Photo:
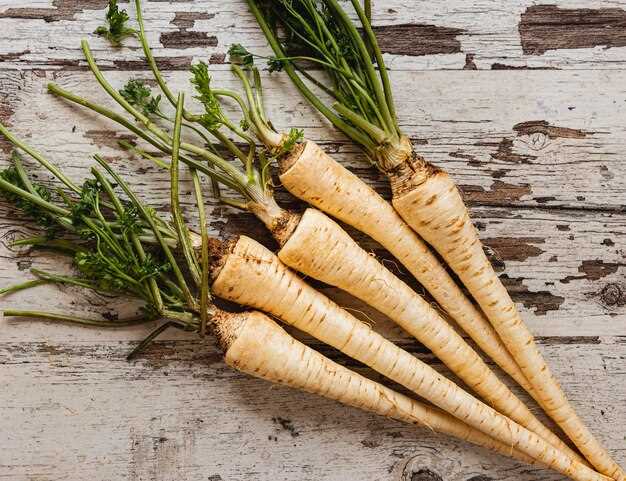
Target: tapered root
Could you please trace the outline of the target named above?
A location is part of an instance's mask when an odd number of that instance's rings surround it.
[[[213,284],[213,292],[218,296],[237,303],[250,306],[273,315],[339,350],[416,393],[467,424],[504,444],[520,450],[525,454],[559,472],[579,481],[607,480],[605,478],[550,445],[537,435],[520,426],[474,398],[450,381],[416,358],[376,333],[307,284],[293,272],[286,268],[272,252],[252,239],[242,235],[225,261]]]
[[[529,464],[533,464],[534,460],[520,452],[483,434],[440,410],[411,399],[364,377],[338,364],[293,338],[273,321],[258,311],[226,315],[217,321],[218,337],[225,348],[225,362],[238,370],[262,379],[312,393],[379,415],[416,425],[478,445]],[[222,334],[226,334],[226,338],[222,340]]]
[[[390,204],[359,178],[329,156],[315,142],[307,141],[303,148],[282,159],[280,179],[283,185],[295,196],[368,235],[384,247],[405,266],[418,281],[426,288],[439,304],[477,344],[483,352],[491,358],[522,387],[533,394],[530,385],[491,325],[463,293],[428,247],[402,219]]]
[[[433,169],[431,174],[404,192],[394,192],[393,205],[408,224],[439,252],[477,301],[534,389],[537,399],[547,414],[555,420],[583,454],[599,472],[617,479],[625,477],[623,472],[576,414],[556,380],[551,373],[534,341],[533,336],[522,320],[515,305],[490,264],[462,198],[452,179],[443,171]]]
[[[582,458],[539,421],[523,402],[519,400],[491,370],[482,359],[431,305],[360,247],[338,224],[316,209],[306,209],[297,227],[278,253],[280,260],[290,267],[311,277],[342,289],[367,303],[389,317],[428,348],[470,387],[498,411],[540,436],[554,446],[581,462]]]

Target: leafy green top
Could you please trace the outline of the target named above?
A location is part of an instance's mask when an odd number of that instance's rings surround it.
[[[276,56],[269,59],[269,71],[285,70],[305,97],[336,126],[363,147],[371,160],[384,169],[392,158],[397,157],[406,150],[406,140],[398,126],[388,75],[385,64],[367,15],[357,0],[350,2],[359,19],[358,28],[336,0],[248,0],[250,7],[269,42]],[[321,68],[326,75],[320,76],[307,67],[312,63]],[[332,103],[327,103],[326,97],[332,98]]]
[[[130,79],[123,88],[119,91],[123,98],[133,106],[139,109],[145,116],[160,115],[161,113],[160,109],[161,95],[153,96],[149,87],[141,80],[135,79]]]
[[[192,77],[191,82],[193,84],[198,95],[195,97],[204,107],[205,112],[200,116],[200,123],[208,130],[215,130],[223,123],[224,119],[220,103],[213,91],[211,87],[211,77],[208,70],[208,65],[204,62],[200,62],[191,66]]]
[[[112,45],[116,46],[120,46],[122,41],[126,38],[137,34],[136,30],[127,26],[129,16],[126,10],[120,10],[117,4],[118,0],[109,0],[109,3],[106,14],[106,25],[98,27],[94,32],[96,34],[104,37],[111,42]]]
[[[241,65],[245,67],[251,67],[254,63],[254,58],[253,54],[248,51],[243,45],[236,43],[232,44],[228,51],[229,57],[231,62]]]
[[[24,212],[26,216],[32,218],[34,222],[45,230],[47,237],[51,238],[55,235],[57,228],[57,224],[52,215],[35,203],[12,192],[0,190],[0,192],[5,199]],[[1,179],[21,189],[27,189],[16,166],[12,165],[7,168],[0,171],[0,179]],[[51,201],[52,197],[52,193],[44,186],[38,183],[31,183],[33,189],[38,196],[46,201]],[[14,156],[19,155],[14,152]]]

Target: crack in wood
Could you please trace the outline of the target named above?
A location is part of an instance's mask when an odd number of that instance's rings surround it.
[[[490,69],[493,70],[561,70],[557,67],[547,66],[539,66],[517,65],[509,65],[497,62],[496,62],[491,65]]]
[[[543,119],[538,121],[528,121],[519,123],[513,126],[512,130],[519,136],[538,134],[542,134],[551,139],[561,138],[580,139],[585,138],[589,135],[593,135],[595,133],[571,128],[549,125],[551,124]]]
[[[4,54],[0,54],[0,62],[5,62],[18,60],[24,55],[31,54],[31,49],[27,49],[22,51],[16,52],[12,52]]]
[[[565,9],[555,5],[544,5],[531,5],[522,13],[518,28],[522,48],[524,55],[543,55],[547,50],[567,49],[592,48],[597,46],[616,47],[626,46],[626,11],[616,8],[591,9],[587,8],[575,9]]]

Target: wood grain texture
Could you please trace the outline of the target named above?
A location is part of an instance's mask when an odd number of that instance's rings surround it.
[[[488,252],[578,411],[622,464],[626,463],[626,207],[626,78],[622,20],[626,13],[626,1],[554,1],[548,5],[522,0],[491,0],[415,2],[374,2],[375,24],[391,68],[401,125],[424,156],[446,167],[461,186]],[[0,480],[116,481],[342,480],[441,481],[558,480],[562,477],[522,466],[476,448],[241,375],[225,367],[211,342],[170,331],[138,362],[127,364],[123,357],[154,325],[120,331],[79,329],[65,325],[0,319]],[[49,80],[101,102],[107,100],[85,69],[79,47],[80,38],[87,37],[108,78],[118,88],[129,78],[150,78],[140,50],[132,40],[129,48],[113,49],[90,33],[102,23],[104,0],[0,0],[0,121],[46,153],[77,181],[89,170],[91,153],[100,152],[160,211],[166,211],[170,197],[164,173],[140,159],[125,157],[115,146],[128,132],[49,96],[44,89]],[[230,43],[239,42],[263,54],[268,50],[243,1],[145,1],[148,35],[158,61],[175,90],[190,92],[186,70],[192,61],[210,62],[216,84],[238,88],[224,57]],[[278,128],[299,127],[386,196],[385,181],[364,163],[359,151],[333,130],[304,103],[282,75],[264,73],[268,109]],[[112,299],[79,289],[44,287],[0,299],[0,307],[36,307],[87,313],[93,317],[132,314],[138,306],[128,299]],[[6,203],[0,202],[0,287],[29,277],[29,267],[69,270],[68,262],[47,253],[11,249],[10,240],[33,232]],[[319,288],[393,340],[446,374],[446,368],[385,318],[342,292],[317,284]],[[272,241],[255,219],[210,202],[213,234],[249,233],[271,246]],[[387,253],[369,239],[352,232],[360,243],[406,280],[412,282]],[[313,347],[371,377],[376,375],[329,349],[305,338]],[[284,205],[299,209],[303,206],[280,189],[277,196]],[[5,165],[11,148],[0,140],[0,165]],[[192,204],[184,202],[184,214],[195,223]],[[189,178],[183,177],[183,194],[190,192]],[[33,169],[44,183],[48,177],[39,169]]]

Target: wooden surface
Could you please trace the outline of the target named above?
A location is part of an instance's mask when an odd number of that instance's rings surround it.
[[[375,24],[392,71],[401,125],[426,156],[447,168],[462,186],[493,259],[573,404],[622,465],[626,463],[626,70],[626,1],[558,1],[548,6],[520,0],[406,2],[391,0],[374,2]],[[175,333],[167,334],[138,361],[128,364],[123,357],[153,326],[114,332],[0,319],[0,479],[16,481],[333,480],[477,481],[498,480],[557,480],[563,478],[519,464],[451,440],[241,375],[225,367],[212,343]],[[128,162],[116,148],[116,139],[128,133],[46,95],[45,84],[51,80],[95,99],[106,100],[84,67],[78,43],[102,23],[105,0],[0,0],[0,120],[45,152],[77,181],[88,171],[91,154],[100,151],[157,207],[168,208],[167,182],[162,173],[138,159]],[[261,53],[268,50],[243,1],[146,1],[145,14],[149,36],[160,64],[175,88],[189,90],[187,68],[191,61],[209,58],[216,83],[237,87],[223,58],[231,42],[241,42]],[[280,74],[266,79],[268,109],[278,127],[299,126],[387,195],[384,181],[362,162],[359,152],[309,109]],[[75,288],[45,288],[0,299],[0,307],[38,307],[99,315],[132,311],[135,306]],[[10,250],[9,241],[32,231],[8,205],[0,203],[0,287],[29,277],[29,266],[60,270],[68,267],[53,255]],[[98,61],[116,87],[132,77],[149,77],[136,42],[115,51],[99,38],[89,38]],[[362,311],[384,333],[445,373],[440,363],[383,318],[342,293],[323,288],[344,306]],[[215,234],[252,233],[269,242],[261,227],[251,217],[212,205],[212,228]],[[388,254],[358,234],[357,239],[396,269]],[[8,145],[0,140],[0,165],[7,162]],[[353,365],[320,344],[311,344],[331,356]],[[290,206],[300,206],[282,191],[279,199]]]

